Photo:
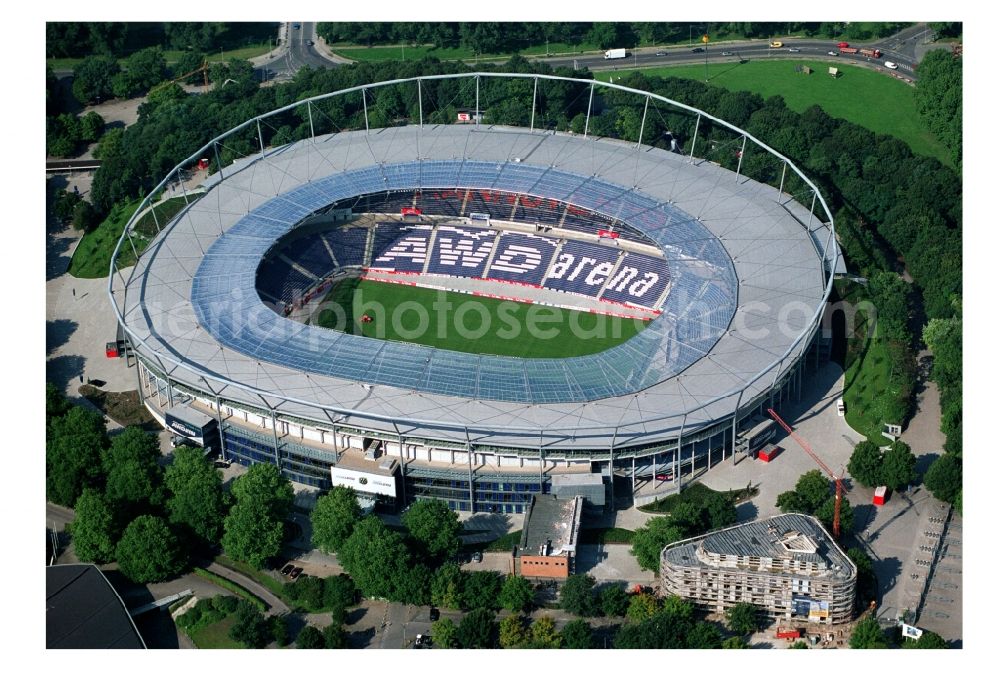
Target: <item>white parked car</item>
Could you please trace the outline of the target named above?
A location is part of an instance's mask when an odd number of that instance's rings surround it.
[[[884,66],[889,69],[894,70],[898,68],[898,65],[895,63],[890,61],[886,61],[885,63],[884,61]]]
[[[843,398],[837,398],[837,410],[838,416],[844,416],[845,412],[845,407]]]

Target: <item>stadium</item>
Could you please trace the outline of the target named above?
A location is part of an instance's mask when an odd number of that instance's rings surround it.
[[[799,393],[803,377],[825,350],[818,330],[840,260],[831,215],[817,188],[788,159],[726,121],[657,95],[615,84],[548,75],[471,73],[380,82],[313,97],[247,121],[213,140],[169,173],[138,209],[116,248],[108,290],[123,336],[136,360],[138,389],[149,411],[178,434],[206,439],[208,425],[217,429],[220,454],[242,464],[274,462],[291,481],[321,489],[346,482],[373,499],[401,505],[419,499],[442,499],[459,511],[522,513],[534,494],[585,495],[594,505],[672,492],[696,470],[737,456],[763,410]],[[634,97],[643,119],[635,142],[589,134],[591,116],[606,93]],[[574,87],[587,103],[584,132],[573,133],[535,124],[540,93],[553,86]],[[498,101],[481,100],[481,82],[511,80],[532,90],[529,125],[503,123]],[[153,197],[183,195],[184,207],[139,251],[134,222]],[[672,135],[668,150],[644,140],[648,114],[690,119],[694,133]],[[415,102],[413,118],[371,125],[369,109],[391,91]],[[443,81],[459,81],[462,101],[449,101],[449,123],[430,122],[428,93]],[[330,122],[323,105],[335,97],[354,97],[364,114],[364,129]],[[301,139],[266,144],[264,133],[290,114],[301,120]],[[197,195],[184,187],[194,165],[216,160]],[[754,173],[774,175],[774,186],[746,175],[752,159]],[[556,339],[530,324],[547,323]],[[119,265],[125,251],[136,261]]]

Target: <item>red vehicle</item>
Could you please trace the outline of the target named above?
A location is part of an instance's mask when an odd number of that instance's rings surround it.
[[[779,628],[776,633],[776,638],[782,638],[787,640],[792,641],[801,637],[801,629],[783,629]]]
[[[850,47],[850,44],[847,42],[839,42],[837,46],[839,48],[845,48]]]
[[[857,54],[877,59],[881,57],[881,51],[878,49],[857,48],[845,47],[841,47],[839,51],[843,54]]]

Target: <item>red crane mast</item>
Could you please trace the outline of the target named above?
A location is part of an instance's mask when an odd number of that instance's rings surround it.
[[[840,532],[840,512],[843,490],[843,486],[841,478],[836,476],[824,462],[819,458],[806,441],[794,432],[791,428],[774,410],[769,408],[768,413],[803,449],[830,477],[835,482],[835,501],[833,525],[833,534],[835,538],[839,538]]]

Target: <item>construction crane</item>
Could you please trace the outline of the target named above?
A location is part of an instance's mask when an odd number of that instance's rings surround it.
[[[157,85],[150,90],[150,93],[171,84],[184,81],[189,77],[198,73],[203,73],[204,85],[207,89],[209,83],[208,76],[209,65],[207,59],[206,59],[201,66],[191,71],[173,79],[165,81]]]
[[[824,462],[819,458],[806,441],[794,432],[791,428],[774,410],[769,408],[768,413],[803,449],[829,476],[835,482],[835,501],[833,523],[833,534],[835,538],[839,538],[840,532],[840,512],[843,490],[842,477],[836,476]]]

